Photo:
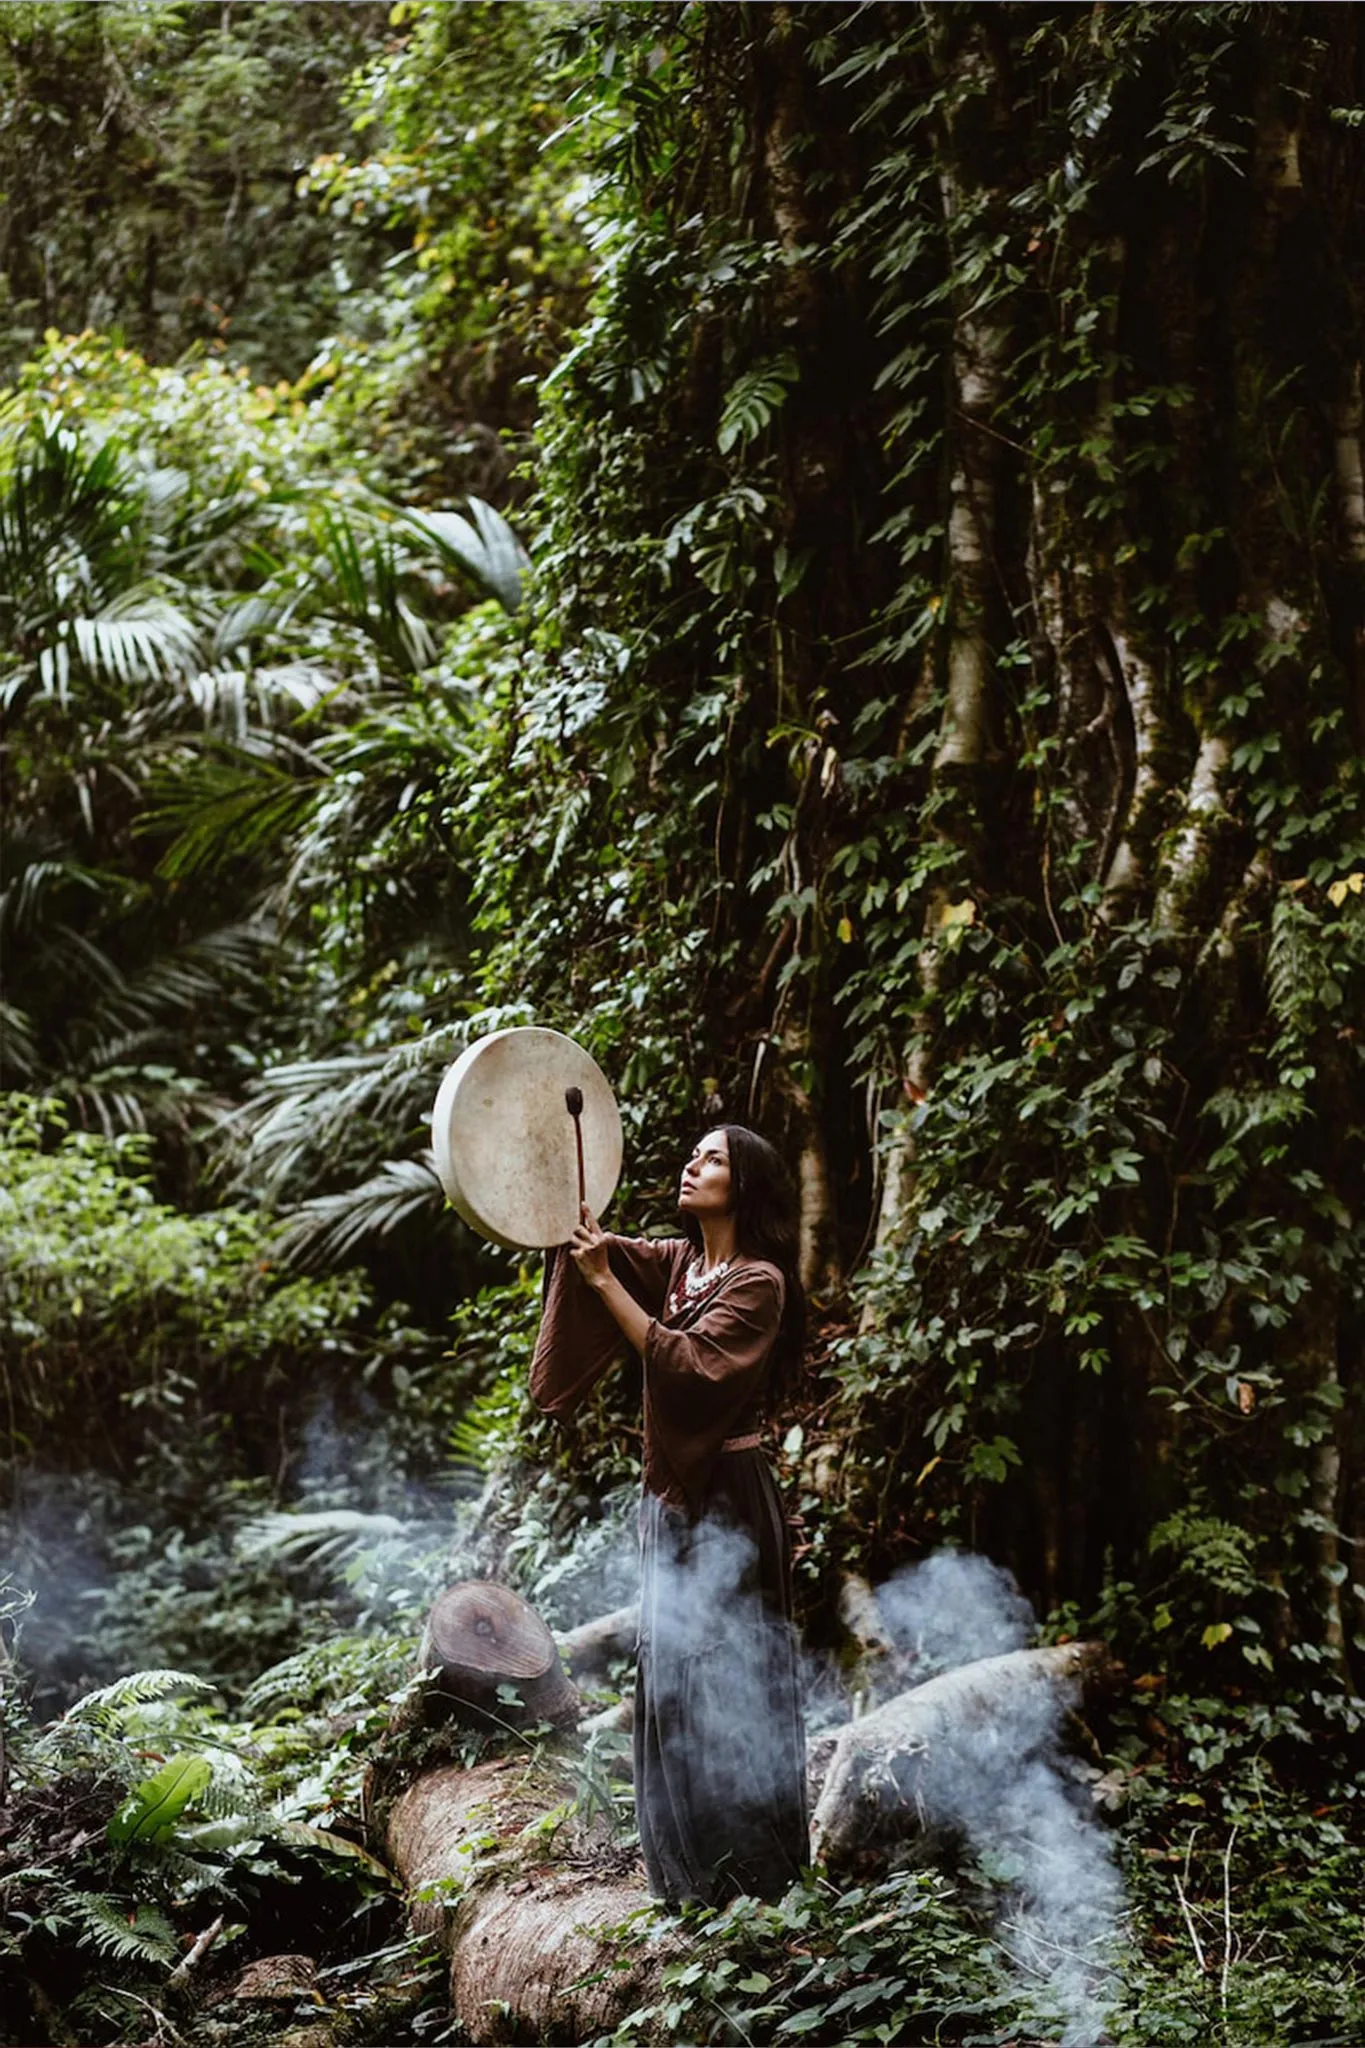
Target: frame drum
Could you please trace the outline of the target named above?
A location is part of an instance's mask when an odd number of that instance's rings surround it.
[[[495,1032],[470,1045],[444,1076],[431,1117],[435,1166],[450,1203],[465,1222],[487,1240],[514,1249],[547,1248],[567,1241],[578,1221],[577,1152],[573,1118],[566,1107],[565,1090],[577,1086],[583,1097],[581,1120],[587,1202],[599,1217],[615,1192],[622,1164],[622,1126],[611,1088],[590,1054],[566,1036],[548,1028],[522,1027]]]

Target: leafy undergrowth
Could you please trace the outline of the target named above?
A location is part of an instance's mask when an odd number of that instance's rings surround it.
[[[1116,1807],[1098,1823],[1112,1832],[1125,1878],[1127,1909],[1110,1954],[1050,1955],[1019,1909],[1020,1862],[1002,1853],[840,1885],[816,1875],[772,1906],[747,1901],[688,1916],[688,1955],[667,1968],[660,1992],[596,2048],[634,2048],[647,2042],[1057,2044],[1165,2048],[1206,2041],[1248,2048],[1355,2043],[1365,2032],[1365,1978],[1358,1902],[1365,1888],[1364,1779],[1329,1764],[1293,1712],[1189,1695],[1162,1697],[1146,1678],[1111,1710],[1100,1790]],[[0,2007],[4,2041],[236,2048],[289,2038],[296,2048],[459,2042],[435,1948],[408,1938],[402,1900],[364,1846],[395,1750],[389,1722],[409,1693],[412,1634],[335,1635],[270,1669],[232,1703],[194,1674],[148,1671],[95,1690],[43,1728],[31,1724],[11,1690],[5,1707],[10,1823],[0,1859]],[[610,1813],[612,1799],[585,1769],[578,1801]],[[248,1969],[266,1957],[291,1959],[261,1985]],[[630,1814],[617,1797],[616,1820],[625,1854]],[[488,1744],[469,1736],[459,1759],[472,1763]]]
[[[1365,1984],[1359,1909],[1365,1854],[1336,1809],[1326,1810],[1279,1786],[1262,1761],[1192,1796],[1168,1784],[1136,1806],[1119,1832],[1130,1910],[1107,1967],[1095,1956],[1049,1991],[1046,1960],[1024,1968],[1000,1873],[976,1867],[954,1875],[917,1868],[844,1891],[817,1879],[768,1908],[745,1901],[692,1920],[693,1952],[666,1972],[663,1994],[594,2048],[631,2048],[648,2039],[724,2044],[779,2042],[993,2044],[993,2048],[1102,2048],[1183,2048],[1183,2044],[1220,2043],[1232,2048],[1345,2048],[1365,2038]]]
[[[411,2017],[429,2000],[433,1984],[425,1950],[405,1935],[402,1910],[385,1869],[364,1848],[361,1806],[365,1773],[413,1662],[411,1637],[343,1638],[298,1655],[263,1675],[230,1717],[208,1683],[184,1672],[141,1672],[87,1695],[42,1729],[27,1723],[11,1699],[5,1714],[10,1803],[0,1874],[4,1905],[0,2000],[11,2042],[234,2041],[293,2011],[294,1998],[236,1995],[245,1966],[266,1954],[310,1958],[298,1996],[312,2017],[334,2004],[355,2041],[391,2038],[396,2000]]]

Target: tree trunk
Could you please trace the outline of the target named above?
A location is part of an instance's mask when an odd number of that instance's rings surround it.
[[[1063,1707],[1078,1695],[1086,1680],[1097,1681],[1108,1663],[1102,1646],[1092,1643],[1014,1652],[970,1663],[898,1695],[841,1731],[812,1818],[812,1858],[835,1869],[876,1854],[889,1833],[900,1838],[938,1824],[951,1823],[961,1804],[955,1782],[976,1769],[983,1743],[1005,1750],[1005,1771],[1017,1776],[1030,1754],[1052,1741]]]

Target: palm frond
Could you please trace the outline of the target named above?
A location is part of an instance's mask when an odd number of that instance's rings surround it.
[[[201,569],[207,558],[223,554],[223,542],[264,515],[274,515],[277,501],[273,492],[264,496],[246,487],[229,487],[207,502],[185,499],[183,495],[167,502],[175,513],[168,523],[161,505],[151,507],[153,521],[159,533],[158,566],[172,573]]]
[[[273,632],[289,619],[296,601],[290,596],[280,592],[263,591],[250,594],[227,606],[217,622],[210,651],[215,659],[234,651],[245,642],[267,632]]]
[[[15,1077],[27,1080],[37,1077],[41,1064],[34,1021],[26,1011],[0,997],[0,1075],[8,1076],[6,1085],[12,1085]]]
[[[230,664],[198,670],[187,682],[187,694],[207,724],[242,742],[256,729],[269,729],[315,711],[324,700],[344,696],[346,687],[314,661],[299,659],[252,667]]]
[[[438,651],[435,634],[407,601],[402,590],[403,563],[391,531],[357,511],[328,506],[318,521],[317,531],[322,554],[319,596],[325,608],[356,628],[367,638],[393,673],[410,674],[432,665]]]
[[[85,667],[94,675],[131,686],[142,682],[176,678],[189,673],[201,660],[198,628],[186,612],[157,593],[135,589],[122,593],[95,616],[63,620],[58,630],[64,639],[69,634]]]
[[[338,1159],[356,1159],[358,1174],[378,1165],[395,1132],[425,1130],[439,1078],[446,1065],[479,1035],[531,1021],[527,1004],[519,1002],[483,1008],[449,1025],[397,1046],[279,1065],[254,1082],[249,1100],[224,1129],[237,1153],[233,1184],[251,1187],[265,1202],[279,1202],[292,1184],[318,1180],[320,1171],[335,1171]]]
[[[246,1139],[244,1173],[267,1201],[278,1199],[293,1179],[314,1177],[317,1163],[343,1155],[349,1140],[353,1146],[357,1129],[401,1129],[418,1121],[435,1081],[430,1070],[415,1076],[408,1066],[395,1069],[391,1053],[382,1048],[372,1053],[340,1055],[330,1059],[294,1062],[271,1070],[254,1085],[251,1098],[234,1123]]]
[[[150,1034],[152,1042],[179,1028],[185,1013],[210,1003],[250,1001],[278,938],[273,922],[259,918],[226,924],[157,956],[106,993],[81,1022],[79,1036],[86,1047],[87,1063],[109,1063],[148,1048],[142,1034]]]
[[[139,554],[144,501],[131,475],[124,449],[113,437],[89,451],[78,432],[58,416],[45,416],[11,441],[0,479],[0,615],[30,623],[57,616],[79,592],[113,590],[127,584],[129,567]]]
[[[59,853],[42,850],[32,839],[26,844],[17,837],[0,840],[0,872],[5,878],[0,890],[0,935],[13,940],[29,937],[50,920],[54,905],[76,892],[98,894],[113,878]]]
[[[381,1542],[405,1538],[407,1526],[391,1515],[342,1509],[325,1511],[269,1513],[252,1518],[241,1526],[234,1543],[240,1555],[253,1560],[267,1557],[294,1566],[337,1566],[360,1550]]]
[[[509,613],[517,611],[522,601],[525,580],[530,568],[529,558],[510,525],[494,508],[476,497],[466,499],[470,517],[450,510],[408,510],[402,515],[406,524],[434,546],[442,560],[470,580],[481,593],[495,597]]]
[[[111,956],[92,938],[63,920],[56,920],[44,934],[43,944],[38,952],[38,966],[44,974],[61,973],[70,979],[74,970],[86,979],[87,995],[92,987],[114,995],[126,988],[126,977]]]
[[[445,1198],[429,1150],[414,1158],[385,1161],[380,1170],[353,1188],[311,1198],[288,1213],[278,1240],[282,1256],[299,1265],[337,1264],[353,1256],[368,1240],[387,1235],[420,1213],[439,1214]]]
[[[175,831],[176,835],[158,864],[158,873],[170,880],[182,880],[259,853],[282,842],[298,828],[316,803],[322,775],[316,757],[303,747],[288,745],[283,735],[267,736],[257,732],[247,744],[213,750],[206,745],[155,779],[152,804],[140,827],[147,832]]]

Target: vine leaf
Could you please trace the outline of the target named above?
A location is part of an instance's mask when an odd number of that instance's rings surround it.
[[[721,453],[746,445],[764,431],[785,400],[789,388],[799,379],[799,365],[793,352],[786,351],[767,359],[739,377],[726,394],[717,433],[717,446]]]

